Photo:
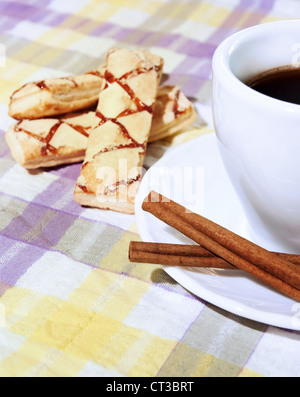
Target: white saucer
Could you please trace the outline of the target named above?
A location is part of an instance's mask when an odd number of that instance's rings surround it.
[[[247,223],[242,209],[224,168],[219,152],[215,135],[212,133],[198,138],[171,150],[146,173],[142,181],[136,200],[136,219],[138,230],[143,241],[171,243],[194,243],[189,240],[150,214],[145,212],[141,208],[142,203],[150,191],[154,190],[225,227],[246,238],[251,239],[247,231]],[[165,266],[165,271],[182,286],[200,298],[234,314],[266,324],[294,330],[300,330],[300,304],[240,271],[169,267]]]

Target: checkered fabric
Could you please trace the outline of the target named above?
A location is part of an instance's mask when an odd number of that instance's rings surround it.
[[[73,199],[74,185],[80,172],[80,164],[29,172],[15,163],[5,140],[5,132],[12,121],[7,114],[7,107],[11,93],[28,81],[89,71],[103,63],[108,49],[114,46],[132,48],[143,47],[165,58],[165,83],[179,85],[185,94],[203,106],[203,113],[210,105],[212,56],[218,44],[229,35],[245,27],[274,20],[300,17],[300,3],[295,0],[129,0],[125,2],[120,0],[101,1],[95,0],[0,0],[0,285],[0,376],[5,377],[107,377],[177,377],[181,376],[198,377],[218,376],[235,377],[300,376],[299,333],[260,324],[226,312],[192,295],[169,277],[160,266],[129,263],[128,247],[130,240],[139,240],[134,216],[80,207]],[[149,146],[146,161],[147,168],[173,146],[210,131],[210,126],[200,126],[173,138]]]

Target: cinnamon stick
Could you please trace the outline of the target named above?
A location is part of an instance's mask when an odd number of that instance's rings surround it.
[[[237,268],[241,269],[267,284],[287,295],[299,301],[300,301],[300,270],[292,263],[274,254],[203,217],[188,210],[182,206],[156,192],[152,191],[143,202],[142,208],[190,238],[216,255],[222,258]]]
[[[131,241],[129,247],[129,258],[131,262],[147,263],[171,266],[204,267],[202,268],[230,269],[234,269],[234,267],[223,259],[216,256],[204,248],[196,245],[165,244],[161,243],[150,243]]]
[[[206,268],[227,269],[237,269],[222,258],[218,257],[203,247],[196,245],[173,244],[161,243],[154,243],[135,241],[131,241],[129,247],[129,258],[131,262],[147,263],[171,266],[182,266]],[[287,254],[274,252],[278,256],[290,261],[300,266],[300,255]]]

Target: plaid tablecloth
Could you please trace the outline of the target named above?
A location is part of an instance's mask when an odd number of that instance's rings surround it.
[[[12,121],[7,115],[7,105],[12,92],[27,81],[88,71],[102,63],[109,48],[114,46],[147,48],[165,58],[166,82],[179,85],[185,94],[199,103],[201,116],[208,124],[202,124],[171,139],[150,145],[146,160],[147,167],[173,146],[210,131],[211,59],[217,45],[230,34],[245,27],[274,20],[300,17],[300,2],[296,0],[134,0],[122,1],[74,0],[70,1],[52,0],[0,0],[0,377],[7,377],[78,377],[198,377],[221,376],[233,377],[262,376],[300,376],[300,334],[244,319],[220,309],[192,295],[170,278],[160,266],[148,266],[130,263],[128,259],[128,243],[139,239],[134,216],[84,208],[73,201],[74,184],[80,172],[80,164],[43,171],[28,172],[15,163],[5,141],[5,132]]]

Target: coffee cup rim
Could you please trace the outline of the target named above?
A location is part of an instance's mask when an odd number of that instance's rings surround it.
[[[222,84],[228,85],[230,89],[238,89],[243,97],[251,100],[260,101],[273,107],[277,107],[278,110],[287,110],[291,112],[299,112],[300,108],[300,105],[278,99],[268,96],[253,89],[243,82],[234,74],[229,65],[229,61],[235,47],[248,37],[250,35],[257,34],[270,29],[276,29],[280,26],[289,25],[298,25],[298,29],[300,26],[300,19],[293,20],[284,20],[272,22],[268,22],[250,27],[239,31],[226,38],[217,48],[214,53],[212,61],[212,68],[213,78],[216,73],[222,73]]]

